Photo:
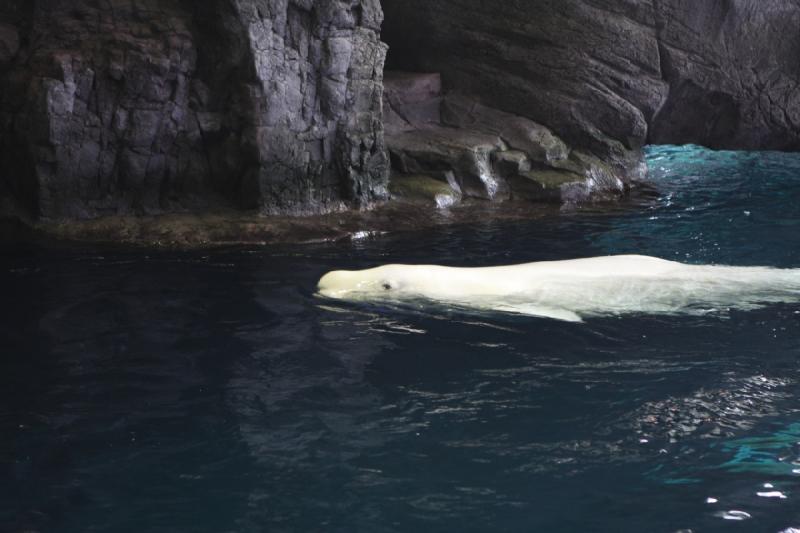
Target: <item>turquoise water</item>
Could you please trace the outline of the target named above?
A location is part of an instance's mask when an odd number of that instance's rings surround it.
[[[399,262],[487,265],[635,252],[694,263],[800,267],[800,155],[712,152],[694,148],[658,147],[648,153],[656,191],[618,209],[576,211],[528,222],[485,222],[347,243],[185,253],[86,248],[8,247],[0,254],[0,288],[4,297],[0,339],[0,531],[246,532],[557,531],[571,532],[782,531],[800,527],[800,308],[789,304],[713,316],[601,318],[575,324],[518,316],[460,313],[443,309],[417,311],[325,302],[314,297],[315,282],[324,271]]]

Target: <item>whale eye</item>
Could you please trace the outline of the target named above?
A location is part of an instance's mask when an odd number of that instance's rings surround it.
[[[392,289],[392,285],[388,282],[383,282],[382,284],[382,288],[386,291],[388,291]]]

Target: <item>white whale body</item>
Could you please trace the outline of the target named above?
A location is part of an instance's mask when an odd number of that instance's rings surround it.
[[[627,255],[480,268],[461,268],[430,265],[387,265],[367,270],[331,272],[322,277],[318,285],[319,296],[341,300],[401,302],[421,300],[459,307],[522,314],[578,322],[586,317],[631,314],[703,314],[733,309],[750,310],[772,303],[800,303],[800,269],[779,269],[767,267],[741,267],[706,265],[689,265],[646,256]]]

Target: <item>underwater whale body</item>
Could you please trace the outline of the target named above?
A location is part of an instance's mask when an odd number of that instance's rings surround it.
[[[437,304],[451,307],[520,314],[581,323],[586,317],[634,314],[704,314],[756,309],[772,303],[800,303],[800,269],[780,269],[768,267],[745,267],[685,264],[647,256],[625,255],[502,266],[465,268],[430,265],[387,265],[365,270],[331,272],[320,278],[317,292],[322,297],[351,301]]]

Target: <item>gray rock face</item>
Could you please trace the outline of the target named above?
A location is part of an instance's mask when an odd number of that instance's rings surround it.
[[[459,93],[442,94],[440,75],[387,71],[385,80],[384,107],[386,122],[386,141],[395,173],[393,182],[404,176],[410,177],[408,183],[419,183],[420,175],[434,179],[468,197],[497,201],[512,199],[566,203],[577,203],[621,195],[626,186],[610,167],[597,158],[579,150],[573,150],[547,128],[529,119],[487,106]]]
[[[582,1],[578,0],[507,2],[481,2],[474,0],[384,0],[386,15],[383,36],[390,45],[389,68],[441,72],[445,89],[454,89],[479,99],[484,105],[527,118],[550,129],[569,146],[589,151],[602,159],[617,176],[626,178],[637,177],[641,167],[640,149],[647,135],[648,121],[660,107],[670,87],[661,77],[654,8],[646,2],[605,0]]]
[[[641,148],[646,143],[701,143],[715,148],[800,149],[800,1],[784,0],[382,0],[387,21],[377,0],[7,0],[0,3],[0,211],[21,208],[36,217],[59,219],[232,207],[270,213],[308,213],[369,204],[388,196],[389,151],[398,170],[456,184],[465,196],[567,201],[618,191],[645,173]],[[383,80],[386,49],[381,37],[392,46],[388,66],[397,70],[437,73],[424,76],[393,75],[386,86],[387,113],[383,118]]]
[[[343,202],[360,206],[386,196],[388,163],[384,148],[381,106],[383,63],[386,49],[378,37],[382,14],[378,0],[243,0],[231,1],[147,0],[103,2],[88,0],[19,0],[0,9],[0,143],[3,183],[0,193],[12,194],[35,215],[50,218],[85,218],[105,214],[148,213],[227,205],[266,212],[311,212],[335,208]]]
[[[543,124],[568,145],[598,158],[614,176],[628,181],[642,175],[641,148],[645,143],[700,143],[719,148],[765,149],[800,149],[800,91],[795,90],[800,79],[800,3],[794,0],[541,0],[494,2],[471,0],[384,0],[386,19],[382,38],[390,45],[388,68],[441,72],[444,90],[454,89],[481,100],[483,104]]]
[[[650,141],[655,143],[686,142],[701,144],[714,148],[800,150],[800,29],[800,2],[789,0],[707,0],[700,2],[685,0],[659,0],[657,4],[656,18],[663,78],[670,84],[667,101],[651,122]]]

